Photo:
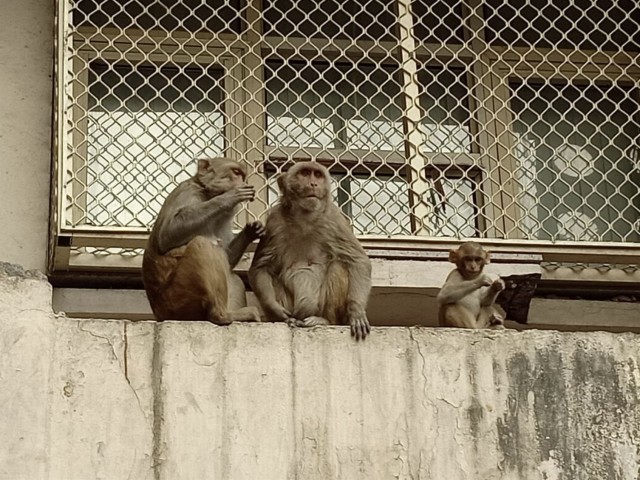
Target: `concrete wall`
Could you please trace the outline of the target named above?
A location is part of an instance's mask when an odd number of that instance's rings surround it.
[[[49,0],[1,0],[0,5],[0,186],[0,242],[4,260],[19,263],[29,268],[46,269],[50,180],[52,96],[53,40],[53,2]]]
[[[472,332],[427,328],[375,328],[367,341],[357,344],[343,327],[292,330],[281,324],[216,326],[199,322],[165,323],[67,319],[51,313],[51,288],[41,276],[4,264],[0,274],[0,479],[228,479],[233,480],[334,479],[542,479],[550,480],[637,479],[640,467],[640,337],[633,334],[541,332]]]

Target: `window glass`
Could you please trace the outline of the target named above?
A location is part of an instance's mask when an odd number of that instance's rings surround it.
[[[517,119],[514,125],[518,166],[517,177],[521,192],[519,200],[526,212],[522,227],[527,235],[533,238],[584,241],[640,241],[638,227],[640,205],[637,138],[640,133],[638,125],[633,119],[638,113],[638,106],[629,93],[633,90],[616,86],[584,86],[564,84],[512,83],[513,100],[511,104]]]
[[[87,158],[87,220],[89,224],[108,226],[147,226],[152,224],[164,199],[175,184],[194,174],[196,158],[219,156],[224,150],[224,113],[222,108],[223,92],[219,85],[223,72],[219,69],[205,69],[195,66],[134,66],[123,64],[92,63],[90,73]]]

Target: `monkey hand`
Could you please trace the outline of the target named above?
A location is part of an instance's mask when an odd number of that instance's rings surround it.
[[[253,186],[245,184],[234,188],[222,194],[217,197],[224,207],[233,208],[238,204],[244,201],[250,201],[254,200],[255,196],[255,190]]]
[[[505,285],[504,281],[500,278],[499,278],[492,282],[490,287],[492,291],[498,292],[502,291],[505,289]]]
[[[245,225],[244,229],[243,229],[247,239],[250,242],[258,238],[262,238],[266,231],[264,225],[259,221],[255,221]]]
[[[370,324],[366,315],[366,311],[357,311],[355,312],[350,312],[348,316],[349,320],[349,324],[351,329],[351,335],[357,340],[364,340],[370,332]]]
[[[485,274],[481,274],[478,278],[477,281],[481,288],[482,287],[489,287],[493,285],[494,281],[489,275]]]

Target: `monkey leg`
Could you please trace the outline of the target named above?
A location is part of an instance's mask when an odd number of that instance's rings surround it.
[[[228,280],[228,298],[227,305],[229,310],[236,310],[247,306],[246,295],[244,284],[241,279],[238,275],[234,273],[230,273]]]
[[[226,320],[230,323],[234,321],[260,321],[260,317],[258,309],[255,307],[247,307],[246,294],[244,284],[238,275],[230,273],[228,280],[228,295]]]
[[[289,309],[287,303],[282,303],[291,313],[291,317],[290,324],[296,326],[304,326],[304,320],[317,316],[321,313],[320,308],[320,295],[323,277],[323,268],[319,265],[305,266],[293,269],[289,272],[287,286],[292,293],[291,297],[291,308]]]
[[[440,317],[439,322],[440,326],[459,328],[467,328],[474,329],[478,328],[477,325],[476,319],[470,311],[463,306],[455,304],[451,304],[442,306],[443,311]]]
[[[254,307],[246,307],[246,299],[242,282],[239,277],[231,274],[226,253],[203,236],[197,236],[188,243],[184,249],[180,248],[180,254],[171,282],[164,290],[164,304],[170,307],[162,314],[163,319],[208,320],[217,324],[224,325],[237,321],[259,321],[259,311]]]
[[[488,307],[481,307],[477,322],[478,328],[488,328],[499,329],[504,328],[504,318],[497,311],[492,305]]]
[[[179,248],[180,253],[177,257],[177,264],[170,283],[164,289],[164,303],[169,307],[164,319],[207,320],[222,324],[229,323],[226,319],[228,296],[228,285],[230,274],[226,255],[223,250],[204,237],[198,235],[184,247]]]

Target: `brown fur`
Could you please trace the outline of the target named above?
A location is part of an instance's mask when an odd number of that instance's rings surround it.
[[[230,229],[238,203],[253,199],[253,188],[243,183],[246,173],[241,165],[233,160],[221,159],[198,160],[198,171],[194,177],[180,184],[167,198],[150,235],[143,259],[143,279],[148,298],[155,316],[160,320],[206,320],[219,324],[227,324],[233,321],[258,321],[259,317],[257,309],[246,307],[243,283],[231,271],[250,242],[262,234],[264,228],[257,222],[246,226],[241,233],[234,238]]]
[[[327,169],[314,162],[300,162],[279,177],[278,182],[282,195],[280,203],[270,210],[266,223],[266,232],[257,248],[249,274],[249,280],[268,318],[273,321],[286,321],[295,326],[310,326],[326,324],[349,324],[356,339],[364,339],[371,329],[365,312],[371,285],[371,264],[361,245],[357,240],[347,219],[331,199],[329,186],[330,178]]]

